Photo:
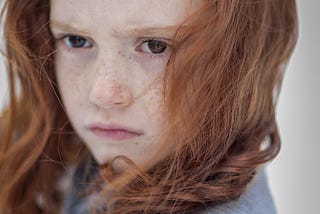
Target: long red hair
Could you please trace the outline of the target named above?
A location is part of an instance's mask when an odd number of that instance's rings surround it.
[[[173,153],[151,168],[135,170],[133,174],[121,176],[111,180],[106,176],[102,176],[110,182],[108,191],[113,191],[114,197],[106,203],[113,213],[180,213],[200,209],[240,197],[253,177],[258,166],[271,160],[279,153],[280,141],[275,118],[275,105],[280,89],[285,65],[295,45],[297,37],[297,20],[295,0],[240,1],[236,0],[204,0],[202,6],[184,22],[184,27],[177,30],[174,40],[176,43],[164,73],[163,92],[168,123],[168,131],[164,133],[163,142],[176,145]],[[88,156],[88,151],[83,145],[76,142],[77,137],[69,123],[59,98],[54,71],[54,59],[55,45],[49,27],[50,2],[42,0],[26,0],[22,1],[6,1],[2,15],[6,48],[4,52],[6,56],[10,90],[9,104],[0,118],[0,184],[0,213],[57,213],[60,208],[62,197],[57,190],[57,182],[67,167]],[[101,169],[101,175],[107,175],[111,169],[107,165]],[[120,157],[133,166],[135,165],[124,157]],[[269,138],[268,144],[262,144]]]

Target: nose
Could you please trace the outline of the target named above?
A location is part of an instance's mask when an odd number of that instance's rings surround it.
[[[126,87],[122,84],[116,78],[99,76],[94,83],[90,92],[89,99],[90,102],[99,107],[104,109],[112,107],[116,107],[119,108],[129,106],[133,101],[133,96],[131,92],[128,87]]]

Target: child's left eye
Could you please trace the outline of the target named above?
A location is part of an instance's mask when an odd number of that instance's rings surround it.
[[[170,45],[166,42],[160,40],[154,39],[149,39],[145,41],[138,47],[138,51],[141,51],[146,53],[155,54],[161,54],[165,52],[169,51],[170,47]]]
[[[92,44],[84,37],[73,35],[66,35],[63,39],[66,45],[72,48],[88,48],[92,47]]]

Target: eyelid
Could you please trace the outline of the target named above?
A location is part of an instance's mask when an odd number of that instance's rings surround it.
[[[173,43],[171,39],[164,38],[158,37],[140,37],[139,40],[140,40],[140,44],[149,40],[155,40],[167,43],[169,46],[172,46],[172,42]]]

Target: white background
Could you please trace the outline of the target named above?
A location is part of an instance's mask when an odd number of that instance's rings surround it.
[[[280,154],[270,165],[268,171],[269,177],[269,181],[278,210],[280,214],[308,214],[319,213],[320,193],[320,143],[318,139],[319,132],[320,112],[320,76],[319,72],[320,66],[320,14],[320,1],[316,0],[297,0],[300,26],[300,32],[298,44],[288,67],[278,105],[277,117],[279,122],[280,132],[282,140],[282,148]],[[7,88],[5,70],[0,60],[0,107],[5,102],[5,98],[7,94]]]
[[[298,13],[300,25],[300,32],[298,44],[288,67],[278,105],[278,118],[282,140],[282,148],[280,153],[276,160],[270,164],[269,169],[270,184],[272,188],[273,194],[280,214],[313,214],[320,213],[320,145],[319,136],[320,132],[319,128],[320,118],[320,48],[320,0],[298,0]]]

